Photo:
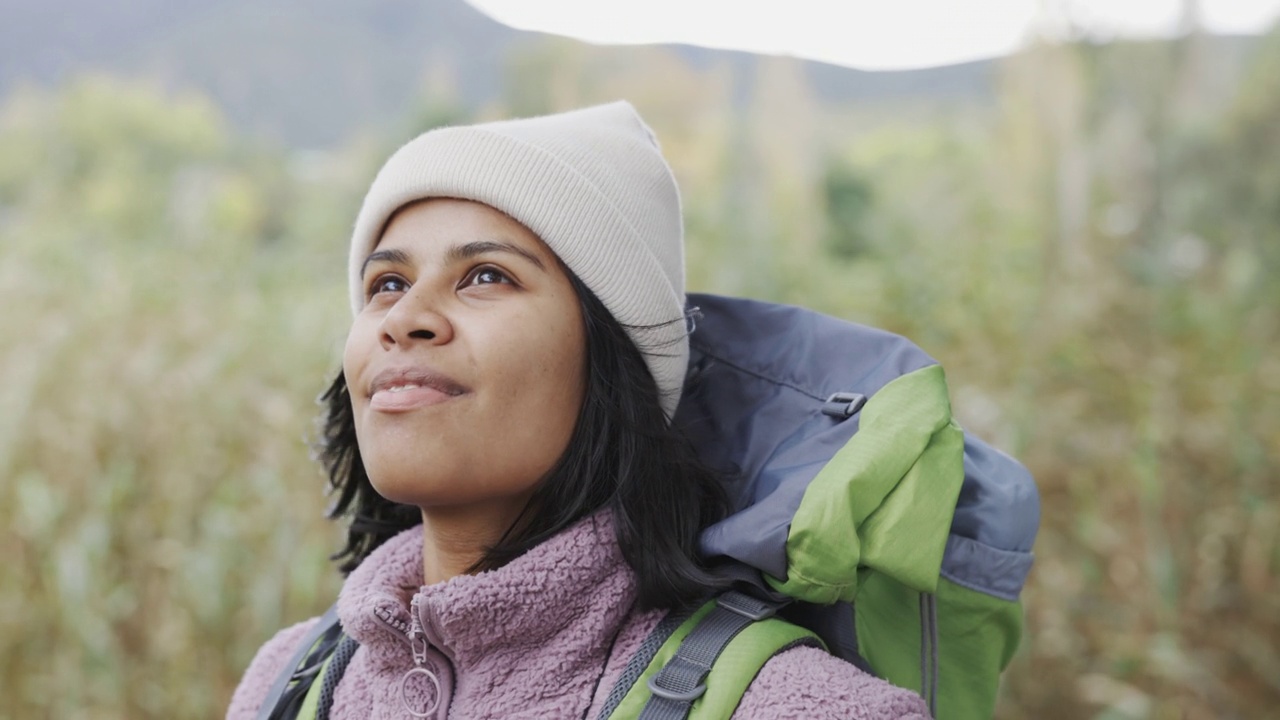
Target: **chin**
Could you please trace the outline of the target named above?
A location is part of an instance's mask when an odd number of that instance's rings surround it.
[[[430,481],[423,478],[420,473],[410,472],[408,468],[398,468],[394,469],[365,466],[373,489],[383,498],[396,503],[421,507],[424,503],[428,503]]]

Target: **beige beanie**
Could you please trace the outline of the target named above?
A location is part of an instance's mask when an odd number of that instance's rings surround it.
[[[621,101],[559,114],[428,131],[400,148],[380,170],[360,209],[352,240],[349,271],[352,308],[357,314],[364,305],[360,269],[365,258],[372,252],[393,212],[409,203],[434,196],[478,201],[499,210],[531,229],[576,274],[623,326],[642,353],[660,391],[663,409],[670,418],[678,405],[688,359],[688,342],[684,317],[683,229],[678,188],[653,134],[629,103]]]

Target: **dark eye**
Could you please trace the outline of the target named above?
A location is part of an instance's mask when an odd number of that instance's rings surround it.
[[[377,277],[369,284],[368,295],[370,297],[384,293],[401,293],[406,291],[409,287],[409,283],[399,276],[392,274],[386,274]]]
[[[471,271],[463,282],[463,286],[493,284],[510,284],[512,281],[508,275],[495,267],[491,266],[479,266]]]

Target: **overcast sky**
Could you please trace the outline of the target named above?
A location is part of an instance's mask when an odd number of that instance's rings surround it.
[[[1096,37],[1173,35],[1181,28],[1185,0],[783,0],[468,0],[472,5],[510,26],[571,36],[597,43],[647,43],[672,42],[793,55],[866,69],[891,69],[930,66],[1006,54],[1036,35],[1059,33],[1064,26],[1083,29]],[[1217,33],[1262,33],[1280,18],[1280,0],[1198,0],[1201,25]]]

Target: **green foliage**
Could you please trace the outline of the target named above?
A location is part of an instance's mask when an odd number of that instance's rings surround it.
[[[869,248],[870,240],[867,226],[873,200],[871,182],[845,165],[831,161],[822,180],[827,211],[826,249],[834,256],[847,259],[854,258],[866,252]]]
[[[1045,518],[1029,587],[1025,642],[1006,678],[998,717],[1262,717],[1280,698],[1280,345],[1280,91],[1280,35],[1272,33],[1239,78],[1193,44],[1038,47],[1002,63],[999,101],[994,107],[814,109],[783,68],[755,87],[748,112],[733,111],[723,71],[692,71],[653,48],[633,56],[657,75],[567,45],[534,52],[510,72],[511,97],[485,113],[539,112],[612,96],[633,97],[656,129],[685,193],[690,288],[798,303],[909,335],[946,366],[956,411],[968,428],[1025,460],[1040,481]],[[0,651],[0,717],[217,717],[253,652],[273,631],[328,606],[340,581],[324,559],[338,535],[322,518],[324,479],[307,454],[315,398],[335,369],[346,320],[344,271],[347,234],[377,162],[405,137],[362,139],[337,152],[287,154],[235,138],[209,101],[91,76],[51,94],[20,93],[0,105],[0,404]],[[412,129],[464,119],[441,93],[425,99],[404,123]]]
[[[323,557],[336,538],[319,522],[323,483],[303,442],[315,394],[333,369],[343,321],[343,234],[289,237],[287,253],[267,219],[277,212],[286,228],[313,188],[291,181],[292,205],[266,208],[280,182],[241,157],[207,104],[100,79],[80,82],[54,97],[26,96],[3,109],[0,172],[8,181],[0,211],[0,373],[0,477],[0,544],[9,559],[0,570],[0,676],[6,717],[209,717],[217,714],[256,646],[275,629],[330,599],[337,584]]]
[[[508,57],[503,96],[512,116],[525,117],[554,112],[558,106],[572,104],[579,94],[580,86],[585,83],[586,67],[585,59],[589,50],[579,43],[561,38],[550,38],[546,42],[514,52]]]

